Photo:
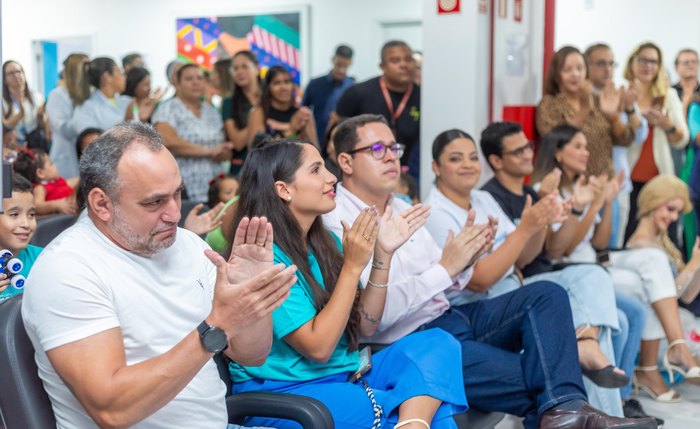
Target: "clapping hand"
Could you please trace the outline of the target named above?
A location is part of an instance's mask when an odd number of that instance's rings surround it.
[[[600,109],[610,123],[612,122],[618,117],[621,100],[621,90],[616,88],[611,80],[600,93],[599,96]]]
[[[203,213],[199,213],[205,205],[202,204],[198,204],[190,210],[184,222],[184,228],[189,230],[198,235],[203,235],[219,227],[222,223],[221,217],[224,215],[220,213],[225,203],[221,202],[213,208]]]
[[[273,230],[272,226],[265,217],[256,217],[250,218],[244,217],[241,221],[235,233],[230,257],[228,262],[229,268],[229,279],[231,283],[240,283],[259,274],[273,265]]]
[[[342,244],[343,242],[344,263],[362,269],[366,266],[373,250],[374,250],[379,228],[379,219],[377,210],[374,206],[363,209],[350,227],[346,221],[342,220],[343,233]]]
[[[561,181],[562,173],[561,169],[555,167],[554,169],[544,176],[540,183],[540,187],[537,194],[541,197],[545,197],[558,189]]]
[[[450,277],[453,277],[461,272],[473,263],[482,254],[490,247],[489,242],[492,228],[498,224],[493,220],[490,219],[488,224],[482,224],[474,225],[475,216],[475,212],[472,208],[468,213],[467,219],[464,226],[460,232],[456,235],[450,230],[443,247],[442,256],[439,263],[445,268]]]
[[[625,178],[624,172],[620,171],[616,176],[608,180],[605,185],[605,202],[609,204],[616,198],[620,191]]]
[[[422,204],[418,204],[409,208],[397,216],[392,216],[392,209],[388,205],[384,214],[380,219],[377,240],[375,248],[375,254],[381,253],[385,256],[390,256],[413,235],[416,231],[422,227],[427,220],[430,212],[430,207]]]

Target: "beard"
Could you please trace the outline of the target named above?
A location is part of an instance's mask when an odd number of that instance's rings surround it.
[[[171,235],[163,239],[157,239],[155,235],[178,224],[170,222],[164,222],[149,231],[145,237],[141,235],[132,229],[128,222],[124,218],[119,205],[115,204],[112,218],[108,225],[122,240],[125,248],[130,251],[141,256],[150,256],[159,252],[171,246],[175,242],[176,236],[176,231]]]

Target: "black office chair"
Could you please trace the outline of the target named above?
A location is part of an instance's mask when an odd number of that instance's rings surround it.
[[[33,346],[26,333],[21,317],[21,309],[22,295],[18,295],[0,304],[0,368],[2,372],[2,381],[0,385],[0,413],[6,429],[55,428],[56,424],[49,399],[38,376],[38,370],[35,363]],[[228,397],[226,403],[229,414],[229,422],[238,423],[246,416],[257,416],[289,419],[300,423],[304,429],[334,429],[333,419],[327,408],[321,403],[314,399],[296,395],[266,392],[248,392]],[[223,380],[229,379],[227,371]]]
[[[30,243],[36,246],[45,247],[57,236],[66,229],[73,225],[77,219],[78,216],[66,214],[61,214],[57,215],[52,215],[38,219],[37,223],[37,227]]]

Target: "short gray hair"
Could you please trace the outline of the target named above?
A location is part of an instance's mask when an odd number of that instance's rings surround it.
[[[135,121],[121,123],[111,128],[105,132],[87,147],[80,160],[80,184],[82,196],[87,205],[88,195],[92,189],[97,188],[102,189],[113,201],[118,201],[121,184],[117,171],[118,164],[128,147],[134,144],[139,144],[153,152],[157,152],[164,148],[162,137],[151,125]]]

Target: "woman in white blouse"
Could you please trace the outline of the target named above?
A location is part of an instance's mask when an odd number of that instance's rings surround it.
[[[172,152],[178,162],[185,186],[186,198],[193,201],[206,201],[208,194],[208,182],[217,175],[228,170],[231,158],[232,144],[224,141],[223,123],[221,116],[215,108],[202,100],[206,86],[203,73],[196,64],[186,64],[178,69],[175,76],[176,96],[159,105],[151,120],[157,130],[163,137],[165,146]]]
[[[23,69],[20,64],[15,61],[6,61],[3,65],[2,105],[3,111],[2,121],[4,127],[14,131],[17,141],[19,145],[26,145],[27,135],[42,125],[41,118],[43,99],[40,94],[34,92],[29,89]]]
[[[90,97],[90,89],[82,86],[84,65],[89,59],[87,55],[79,53],[72,53],[63,61],[63,83],[50,92],[47,99],[46,110],[51,130],[52,144],[50,151],[50,158],[55,165],[60,176],[70,178],[79,176],[78,161],[75,149],[77,135],[71,125],[71,121],[75,107],[84,103]]]

